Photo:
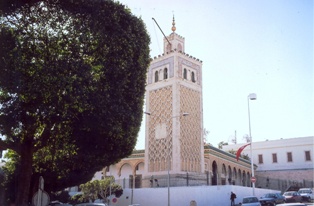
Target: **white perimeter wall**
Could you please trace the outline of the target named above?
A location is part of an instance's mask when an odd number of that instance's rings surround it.
[[[219,206],[230,205],[230,195],[231,191],[237,194],[236,204],[237,203],[241,202],[243,197],[252,195],[252,188],[248,187],[235,186],[231,185],[226,185],[222,186],[204,186],[182,187],[174,187],[170,188],[170,206],[190,206],[190,201],[195,200],[198,206]],[[166,206],[168,201],[168,188],[139,188],[133,190],[133,204],[140,204],[140,206]],[[132,193],[132,189],[124,189],[123,194],[116,203],[111,203],[110,206],[126,206],[131,205]],[[280,193],[280,191],[269,190],[265,189],[255,188],[255,196],[260,197],[266,193],[273,192]]]

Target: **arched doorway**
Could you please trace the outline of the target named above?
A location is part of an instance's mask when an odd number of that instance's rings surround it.
[[[222,168],[221,181],[221,185],[226,185],[226,179],[227,175],[225,163],[224,165],[223,163]]]
[[[212,185],[217,185],[218,170],[216,169],[218,169],[216,161],[215,160],[212,164],[212,169],[213,173],[212,178]]]
[[[242,186],[246,186],[247,180],[245,171],[243,171],[242,180]]]
[[[228,166],[228,184],[231,185],[232,181],[232,171],[231,166]]]
[[[235,185],[237,180],[237,171],[235,167],[234,166],[233,172],[233,176],[232,185]]]

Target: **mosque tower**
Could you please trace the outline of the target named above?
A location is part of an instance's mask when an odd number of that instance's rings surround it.
[[[164,53],[154,58],[151,62],[147,75],[146,98],[146,112],[145,151],[145,172],[148,176],[155,175],[177,174],[196,173],[194,174],[204,173],[204,154],[203,131],[202,82],[202,61],[185,53],[185,39],[176,33],[175,21],[173,17],[172,29],[172,33],[164,39],[163,49]]]

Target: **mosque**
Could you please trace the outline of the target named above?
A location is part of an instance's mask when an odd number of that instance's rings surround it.
[[[203,120],[202,61],[185,52],[185,38],[176,33],[175,21],[173,18],[171,34],[163,39],[163,54],[153,58],[147,71],[146,102],[146,113],[145,150],[134,150],[130,156],[121,160],[117,164],[106,167],[102,171],[97,174],[101,178],[108,176],[113,176],[116,182],[123,186],[123,188],[134,188],[201,185],[232,185],[251,186],[251,166],[249,160],[241,159],[237,161],[234,155],[216,148],[208,144],[204,144],[203,131]]]

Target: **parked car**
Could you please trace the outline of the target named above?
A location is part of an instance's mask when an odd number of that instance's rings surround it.
[[[79,204],[74,205],[76,206],[109,206],[107,204],[103,203],[81,203]]]
[[[285,198],[285,202],[302,202],[302,196],[296,191],[287,191],[289,192],[285,192],[283,195]]]
[[[314,189],[308,188],[300,188],[298,191],[302,197],[303,201],[305,201],[312,202],[310,201],[314,199],[313,190]]]
[[[50,206],[72,206],[72,205],[67,203],[63,203],[59,201],[55,200],[57,201],[52,201],[47,205]]]
[[[261,206],[261,205],[257,197],[253,196],[247,196],[249,197],[244,197],[241,203],[238,203],[242,206]]]
[[[275,206],[308,206],[306,204],[302,203],[285,203],[283,204],[279,204]]]
[[[285,199],[281,194],[277,193],[268,193],[266,194],[259,199],[260,202],[262,206],[273,206],[281,203],[285,203]]]

